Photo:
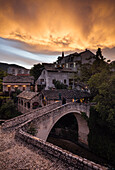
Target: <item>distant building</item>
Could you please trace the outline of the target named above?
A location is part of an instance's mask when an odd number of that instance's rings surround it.
[[[56,67],[71,68],[72,70],[77,71],[81,64],[88,64],[86,63],[91,64],[95,61],[95,57],[94,59],[95,56],[91,51],[86,49],[86,50],[80,53],[77,53],[77,52],[64,56],[64,54],[62,51],[62,56],[60,57],[58,57],[58,59],[55,64],[55,68]]]
[[[31,90],[33,88],[34,82],[34,77],[32,76],[7,76],[3,78],[3,92],[6,92],[4,91],[9,92],[13,92],[19,89],[21,91],[27,90]]]
[[[7,70],[7,73],[12,75],[16,75],[14,76],[19,75],[25,75],[26,76],[30,74],[30,70],[20,66],[14,65],[10,66],[9,66]]]

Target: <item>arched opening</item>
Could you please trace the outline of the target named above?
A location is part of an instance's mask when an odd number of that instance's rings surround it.
[[[73,146],[77,144],[78,142],[78,125],[77,120],[73,113],[70,113],[64,116],[56,122],[56,123],[53,127],[48,136],[47,141],[63,148],[64,149],[72,151],[71,150],[70,148],[73,144]]]
[[[34,102],[32,105],[32,109],[35,109],[39,107],[39,103],[38,102]]]

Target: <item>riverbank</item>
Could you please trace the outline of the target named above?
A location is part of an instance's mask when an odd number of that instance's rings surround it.
[[[87,149],[84,148],[79,145],[76,144],[70,141],[63,139],[59,138],[49,137],[48,139],[48,143],[49,142],[60,147],[73,153],[80,156],[85,158],[94,162],[102,165],[105,166],[109,165],[109,161],[108,163],[107,160],[104,159],[99,157]],[[112,167],[114,166],[112,165],[111,165]]]

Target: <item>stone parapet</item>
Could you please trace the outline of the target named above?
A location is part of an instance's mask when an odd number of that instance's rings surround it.
[[[72,154],[72,153],[61,148],[50,143],[46,142],[45,141],[40,139],[25,132],[21,129],[19,129],[18,131],[17,129],[16,136],[17,140],[18,138],[27,143],[33,145],[33,148],[34,146],[37,150],[37,148],[41,150],[47,154],[47,155],[51,155],[61,160],[62,161],[63,161],[69,165],[70,165],[76,169],[83,170],[105,170],[109,169],[105,167],[88,160],[77,155]]]
[[[60,106],[61,104],[61,102],[56,102],[52,104],[50,104],[39,109],[34,109],[33,111],[26,113],[22,115],[9,120],[6,120],[2,125],[2,129],[12,128],[17,126],[29,120],[31,120],[37,117],[42,115],[47,112],[52,110]]]

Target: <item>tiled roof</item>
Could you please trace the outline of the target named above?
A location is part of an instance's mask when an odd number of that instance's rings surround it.
[[[40,93],[37,92],[25,91],[24,91],[17,96],[17,97],[22,98],[29,100],[36,96],[36,95]]]
[[[54,72],[76,72],[74,71],[73,70],[69,68],[64,68],[61,67],[57,68],[46,68],[47,71]]]
[[[32,76],[7,76],[3,78],[3,82],[13,83],[11,82],[15,83],[14,82],[16,83],[25,82],[27,83],[32,82],[33,79],[34,81],[34,77]]]
[[[61,94],[62,99],[63,97],[67,99],[72,99],[76,97],[78,99],[86,97],[90,97],[91,96],[90,93],[81,91],[80,90],[72,89],[74,90],[62,89],[55,89],[53,90],[43,90],[42,93],[43,93],[45,97],[48,97],[46,98],[50,100],[55,99],[55,100],[59,99],[59,94]]]
[[[89,58],[90,56],[94,56],[94,55],[90,50],[86,50],[80,53],[75,52],[75,53],[70,54],[66,56],[63,57],[65,58],[60,57],[58,61],[61,60],[61,63],[69,62],[78,61],[79,56],[80,57],[87,58],[85,57]],[[69,59],[69,58],[73,58],[73,61],[69,60]],[[66,61],[67,59],[68,59],[68,61]]]

